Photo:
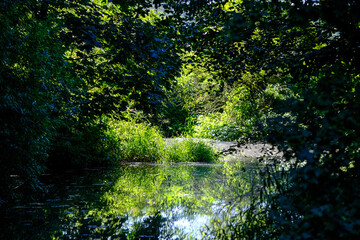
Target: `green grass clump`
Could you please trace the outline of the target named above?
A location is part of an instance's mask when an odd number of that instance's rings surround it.
[[[102,149],[112,161],[137,162],[204,162],[209,163],[217,161],[218,157],[215,149],[205,142],[198,139],[191,139],[175,140],[170,144],[166,145],[163,136],[158,129],[147,123],[138,123],[133,120],[117,120],[109,118],[103,120],[106,122],[107,128],[104,139]]]
[[[162,134],[158,130],[147,123],[137,123],[133,121],[116,120],[110,119],[108,123],[106,146],[107,151],[110,157],[116,160],[134,162],[156,162],[163,157],[164,153],[165,145]]]
[[[185,139],[183,140],[175,141],[168,146],[167,145],[164,161],[169,162],[203,162],[210,163],[218,161],[218,156],[215,149],[205,142],[203,141],[192,139]]]

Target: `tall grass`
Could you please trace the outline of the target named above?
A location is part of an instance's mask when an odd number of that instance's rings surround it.
[[[105,120],[108,127],[105,136],[103,147],[103,151],[107,152],[108,157],[114,161],[139,162],[215,162],[218,158],[215,150],[205,142],[193,139],[185,139],[181,141],[174,141],[170,144],[166,144],[162,135],[159,130],[148,123],[138,123],[132,120],[118,120],[107,118]]]
[[[147,123],[137,123],[134,121],[107,119],[108,129],[106,133],[107,137],[105,147],[109,155],[113,159],[123,161],[148,162],[155,162],[162,158],[164,154],[165,143],[161,134],[158,130]]]
[[[168,145],[166,149],[166,153],[164,161],[169,162],[203,162],[210,163],[218,161],[218,155],[215,150],[215,149],[205,142],[197,139],[184,139],[180,141],[175,141]]]

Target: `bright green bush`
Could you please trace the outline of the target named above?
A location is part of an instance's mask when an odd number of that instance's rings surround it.
[[[244,86],[236,86],[224,93],[228,99],[223,107],[223,111],[208,114],[200,115],[189,133],[192,137],[199,138],[207,138],[221,140],[229,140],[227,141],[251,138],[252,139],[260,139],[262,136],[258,128],[259,124],[265,125],[267,120],[270,116],[274,117],[275,113],[272,109],[272,106],[279,104],[279,102],[291,96],[290,90],[284,86],[280,86],[279,84],[269,84],[265,90],[257,92],[250,91],[250,89]]]
[[[181,139],[173,142],[166,147],[166,152],[165,156],[164,161],[171,162],[205,162],[209,163],[217,161],[218,157],[216,152],[214,148],[213,148],[208,144],[206,142],[195,139]]]
[[[199,116],[197,120],[197,124],[193,127],[192,131],[191,136],[195,138],[205,138],[221,140],[232,140],[236,139],[240,137],[240,132],[238,124],[231,119],[227,115],[218,112],[207,116]]]

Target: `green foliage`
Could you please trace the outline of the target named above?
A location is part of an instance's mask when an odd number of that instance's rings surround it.
[[[176,97],[170,96],[168,100],[164,104],[164,105],[160,111],[159,116],[159,120],[157,124],[163,133],[167,137],[172,137],[179,136],[188,130],[188,121],[191,117],[190,116],[190,112],[183,106],[182,102],[178,101]]]
[[[214,78],[212,73],[208,71],[203,67],[196,65],[187,64],[183,66],[182,72],[180,76],[176,78],[176,83],[174,87],[174,92],[181,102],[181,106],[193,114],[209,113],[221,111],[222,107],[225,102],[225,97],[223,94],[223,92],[226,87],[224,82],[218,81]],[[195,57],[189,53],[182,57],[185,59]]]
[[[141,162],[156,162],[163,157],[165,143],[160,132],[148,123],[137,123],[134,121],[130,121],[110,119],[105,119],[108,128],[105,134],[104,150],[109,154],[110,158],[122,161]]]
[[[292,91],[284,82],[288,80],[291,76],[279,73],[277,75],[267,76],[267,72],[263,71],[256,73],[244,72],[238,82],[234,83],[224,80],[219,80],[217,74],[210,70],[199,64],[188,64],[183,67],[181,76],[176,79],[176,83],[172,90],[173,97],[179,105],[178,110],[188,114],[193,117],[187,119],[187,124],[182,123],[182,131],[186,130],[191,136],[198,138],[208,138],[222,140],[245,140],[251,137],[254,140],[258,140],[265,136],[258,130],[258,125],[266,125],[266,119],[277,114],[272,109],[278,105],[284,100],[292,96]],[[187,59],[193,59],[197,61],[203,61],[196,58],[193,53],[188,53],[182,58]],[[192,121],[194,117],[198,119]]]
[[[176,139],[167,146],[165,159],[162,161],[171,162],[201,162],[212,163],[217,161],[218,155],[214,148],[207,143],[203,141],[195,139]]]
[[[221,88],[224,88],[220,83],[216,83],[209,73],[205,69],[198,66],[193,66],[189,64],[185,64],[182,68],[181,75],[176,78],[171,87],[167,92],[168,98],[161,112],[160,119],[160,125],[166,136],[178,136],[187,132],[193,123],[190,121],[198,115],[202,113],[219,111],[223,104],[223,98],[221,95]],[[192,55],[188,52],[182,59],[186,59],[188,55]]]
[[[57,112],[62,112],[68,103],[66,95],[70,92],[73,85],[71,76],[68,72],[68,66],[62,57],[64,50],[61,43],[53,39],[58,29],[52,23],[53,19],[43,20],[33,12],[35,7],[31,1],[5,1],[0,11],[0,29],[1,33],[0,42],[0,150],[1,159],[0,163],[2,167],[0,174],[0,199],[12,198],[12,189],[16,188],[25,193],[29,193],[33,191],[42,190],[38,177],[44,170],[44,163],[48,155],[49,147],[55,132],[54,123],[58,121]],[[18,186],[14,184],[9,175],[18,175],[21,180]]]
[[[96,119],[105,114],[113,114],[125,110],[129,101],[156,123],[160,106],[163,104],[164,90],[169,87],[169,81],[176,76],[180,65],[177,46],[172,40],[176,32],[171,25],[162,24],[168,20],[150,11],[151,1],[133,1],[129,3],[102,1],[28,1],[4,1],[0,12],[1,46],[0,62],[1,128],[1,164],[4,171],[0,172],[1,184],[1,199],[11,197],[11,189],[18,186],[13,185],[10,175],[19,175],[23,182],[22,187],[28,192],[41,187],[37,177],[45,170],[46,160],[50,160],[49,165],[57,165],[62,161],[71,165],[91,165],[99,155],[95,154],[87,160],[96,150],[98,142],[102,139],[103,126],[96,123]]]
[[[265,90],[260,92],[252,92],[245,86],[241,84],[232,87],[224,91],[226,101],[223,107],[223,111],[199,116],[195,125],[190,131],[191,136],[198,138],[208,138],[220,140],[241,140],[246,141],[246,139],[258,140],[264,138],[264,133],[259,131],[259,125],[263,126],[267,124],[267,119],[275,116],[278,114],[272,109],[278,105],[280,106],[282,101],[291,97],[292,93],[289,89],[278,84],[269,84]]]
[[[215,162],[217,159],[217,154],[211,146],[202,141],[194,139],[185,139],[180,141],[174,140],[166,145],[162,135],[159,130],[148,123],[141,122],[137,122],[134,120],[114,120],[116,119],[105,118],[104,122],[108,128],[105,133],[102,146],[100,148],[103,153],[108,155],[108,158],[112,161],[143,162]]]
[[[266,120],[266,125],[262,128],[269,142],[279,147],[284,153],[283,161],[288,165],[287,170],[269,170],[264,172],[268,177],[263,186],[262,197],[254,200],[255,207],[250,215],[238,223],[234,238],[281,239],[359,239],[359,176],[358,151],[359,141],[359,90],[359,14],[360,4],[356,1],[252,1],[242,0],[233,6],[232,19],[225,30],[229,41],[221,41],[221,37],[217,38],[219,45],[213,52],[221,52],[224,56],[212,55],[209,61],[218,65],[217,69],[226,69],[235,76],[247,73],[255,74],[264,71],[263,81],[257,83],[257,89],[264,91],[271,78],[280,74],[278,83],[286,85],[294,92],[293,97],[288,99],[279,99],[274,110],[275,114]],[[255,236],[240,227],[246,223],[259,235]],[[279,164],[279,159],[273,157],[275,167]],[[223,48],[229,49],[233,54],[226,54]]]
[[[168,106],[164,112],[164,118],[163,118],[160,126],[162,129],[166,137],[177,137],[187,132],[189,125],[189,119],[191,119],[191,116],[189,116],[189,112],[183,109],[182,107],[172,105],[174,106]]]
[[[156,161],[165,157],[165,146],[160,133],[148,124],[102,118],[107,115],[119,115],[128,107],[134,108],[169,135],[177,135],[189,126],[185,120],[200,116],[194,131],[194,136],[233,140],[249,136],[266,139],[284,152],[284,159],[291,171],[281,172],[292,181],[288,186],[282,178],[276,179],[277,173],[267,172],[270,181],[263,186],[264,195],[245,221],[254,232],[262,231],[258,239],[356,239],[359,235],[359,159],[359,67],[360,57],[359,3],[353,0],[303,1],[294,0],[276,1],[258,0],[227,1],[193,0],[184,4],[183,0],[145,1],[5,1],[1,2],[0,19],[0,165],[0,200],[11,198],[15,187],[25,193],[42,189],[38,177],[44,170],[46,159],[50,160],[49,165],[65,161],[79,165],[90,166],[99,158],[145,161]],[[201,143],[170,145],[169,160],[212,158],[211,151]],[[180,78],[181,60],[186,61],[184,73]],[[14,182],[11,175],[20,176],[19,182]],[[255,127],[257,123],[261,128],[261,134]],[[264,201],[265,208],[257,209]],[[175,152],[177,146],[182,154]]]
[[[233,121],[229,117],[226,113],[218,113],[220,112],[205,116],[199,116],[195,125],[191,131],[191,136],[197,138],[206,138],[220,140],[233,140],[238,139],[241,135],[238,125]]]

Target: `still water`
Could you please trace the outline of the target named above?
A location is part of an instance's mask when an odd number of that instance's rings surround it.
[[[165,165],[135,164],[122,165],[115,170],[88,169],[79,173],[72,172],[48,176],[46,180],[49,188],[44,200],[25,204],[17,204],[9,210],[1,226],[6,228],[0,234],[0,239],[135,239],[205,239],[210,232],[209,226],[212,221],[222,221],[229,216],[236,214],[239,209],[246,208],[250,193],[257,184],[257,164],[249,162],[245,163],[237,161],[218,164],[169,164]]]

